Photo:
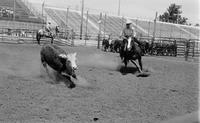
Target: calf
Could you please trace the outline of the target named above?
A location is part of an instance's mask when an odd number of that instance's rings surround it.
[[[52,68],[63,76],[69,79],[70,80],[70,84],[69,87],[71,88],[75,87],[75,84],[71,81],[71,77],[76,78],[75,70],[77,69],[76,60],[76,53],[66,54],[66,52],[62,49],[59,47],[55,45],[48,44],[43,46],[40,53],[41,57],[41,61],[43,65],[46,69],[47,71],[47,64]]]

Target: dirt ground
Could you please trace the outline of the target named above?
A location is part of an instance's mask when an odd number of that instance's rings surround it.
[[[77,74],[86,79],[90,85],[86,87],[84,86],[78,86],[72,89],[67,88],[64,82],[60,81],[59,82],[47,75],[40,62],[40,48],[42,47],[35,44],[0,44],[0,122],[12,123],[14,122],[21,123],[41,123],[45,122],[50,123],[95,123],[154,123],[159,122],[190,113],[198,111],[198,63],[190,62],[186,62],[182,60],[174,58],[158,57],[160,58],[145,56],[143,59],[144,68],[151,74],[147,77],[136,77],[137,71],[134,65],[130,64],[127,70],[122,73],[123,66],[119,59],[118,54],[102,52],[94,47],[62,47],[68,52],[78,52],[78,63],[79,67]],[[55,76],[52,72],[51,76]]]

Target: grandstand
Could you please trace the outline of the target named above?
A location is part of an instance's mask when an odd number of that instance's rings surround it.
[[[79,12],[75,11],[69,11],[67,14],[67,10],[61,9],[45,8],[45,10],[48,16],[49,16],[58,24],[56,25],[61,25],[62,27],[65,26],[68,28],[72,29],[76,32],[78,33],[80,32],[81,16]],[[88,21],[87,30],[87,32],[91,34],[92,33],[97,34],[98,30],[98,27],[96,27],[90,23],[92,22],[90,21]],[[83,18],[85,18],[83,22],[83,26],[85,29],[86,23],[86,16]],[[83,30],[84,35],[86,32],[86,30]]]
[[[38,23],[29,23],[25,22],[27,23],[16,21],[11,21],[5,20],[1,20],[0,23],[0,29],[1,27],[0,31],[2,29],[15,29],[13,30],[18,29],[22,29],[31,30],[35,30],[35,31],[42,28],[42,25]]]
[[[121,31],[126,20],[126,18],[132,20],[134,26],[137,32],[143,36],[150,37],[154,36],[153,35],[154,29],[154,22],[151,20],[146,20],[135,18],[125,17],[113,15],[106,14],[102,14],[101,20],[101,24],[98,23],[100,19],[100,14],[96,14],[89,12],[88,18],[88,22],[87,19],[87,15],[88,14],[84,13],[82,27],[83,25],[83,35],[95,35],[95,36],[100,32],[100,28],[98,27],[101,27],[101,33],[104,34],[110,34],[114,37],[119,37]],[[68,30],[72,28],[77,35],[81,34],[80,33],[81,21],[81,13],[80,11],[69,9],[67,12],[67,9],[64,9],[52,7],[45,7],[44,12],[44,13],[47,17],[48,20],[51,20],[58,25]],[[198,39],[199,37],[199,28],[197,28],[190,26],[175,24],[161,22],[157,21],[156,25],[156,29],[155,36],[158,37],[176,38],[193,39]],[[28,8],[28,6],[24,1],[20,0],[16,0],[16,21],[39,23],[44,22],[40,18],[35,16],[34,12]],[[14,3],[13,5],[14,0],[0,0],[0,8],[4,7],[5,8],[11,10],[11,14],[13,10],[14,12]],[[6,17],[0,16],[1,21],[2,20],[11,20],[13,19],[12,15],[11,17]]]
[[[5,0],[0,0],[0,10],[1,8],[0,13],[1,13],[0,15],[0,19],[3,20],[13,20],[15,14],[15,21],[28,22],[37,23],[41,23],[43,22],[42,19],[35,16],[24,3],[22,0]],[[14,6],[14,1],[15,1],[15,7]],[[14,7],[15,9],[14,11]]]
[[[115,36],[119,36],[120,33],[122,28],[123,28],[123,23],[125,23],[125,19],[121,18],[123,17],[111,16],[103,15],[102,19],[101,17],[102,23],[102,29],[103,27],[102,31],[108,34],[111,34]],[[89,19],[94,23],[97,25],[98,25],[99,17],[99,15],[95,14],[89,14]]]
[[[125,18],[129,18],[133,22],[133,26],[135,27],[137,32],[143,36],[153,37],[154,26],[154,22],[149,20],[145,20],[127,17],[116,16],[112,15],[108,15],[102,14],[101,23],[101,31],[102,33],[111,34],[115,37],[119,36],[124,24],[126,20]],[[157,21],[156,26],[156,31],[155,36],[158,37],[176,38],[193,39],[198,39],[199,35],[199,30],[200,29],[189,26],[167,23]],[[66,9],[54,8],[50,7],[46,7],[46,11],[47,15],[51,17],[58,25],[67,26],[67,28],[73,29],[76,33],[80,33],[81,16],[81,12],[79,11],[74,10],[70,10],[69,9],[68,14]],[[89,35],[90,33],[97,34],[99,31],[99,26],[100,14],[97,14],[89,13],[88,18],[88,23],[87,28]],[[83,25],[84,29],[83,30],[84,34],[86,33],[85,29],[86,23],[86,13],[84,13],[84,17]]]

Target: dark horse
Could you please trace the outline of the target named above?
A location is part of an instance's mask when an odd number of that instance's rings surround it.
[[[47,32],[45,29],[41,29],[37,31],[36,36],[36,37],[38,44],[40,44],[40,40],[42,37],[51,38],[51,44],[53,44],[53,41],[55,37],[56,37],[58,32],[59,32],[58,26],[57,25],[54,29],[53,28],[51,32]]]
[[[137,39],[133,37],[130,37],[126,40],[127,39],[123,40],[123,43],[121,47],[120,54],[121,59],[123,59],[123,63],[125,64],[125,68],[127,68],[127,65],[130,60],[135,66],[136,66],[140,73],[142,73],[142,68],[143,70],[142,63],[142,50],[139,45],[135,42]],[[136,60],[138,60],[139,65],[139,67],[135,61]]]
[[[109,47],[109,40],[107,39],[103,39],[102,44],[102,49],[103,51],[107,51]]]
[[[119,53],[120,51],[120,47],[121,49],[122,43],[123,41],[119,39],[115,39],[114,41],[113,39],[110,45],[110,49],[112,53],[113,52]]]

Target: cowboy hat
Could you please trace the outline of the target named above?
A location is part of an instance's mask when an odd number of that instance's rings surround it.
[[[132,24],[132,21],[128,19],[126,20],[126,24]]]

